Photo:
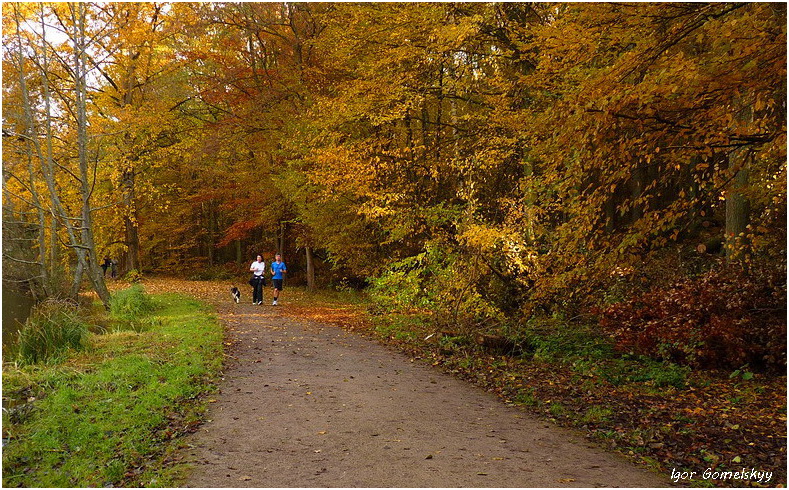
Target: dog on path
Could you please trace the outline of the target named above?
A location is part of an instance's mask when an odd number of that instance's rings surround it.
[[[231,294],[232,297],[237,304],[240,302],[240,291],[237,287],[233,286],[230,290]]]

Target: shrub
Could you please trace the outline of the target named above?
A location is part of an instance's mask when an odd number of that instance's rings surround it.
[[[379,277],[369,279],[370,283],[369,295],[373,302],[385,311],[393,311],[428,306],[430,302],[424,293],[425,271],[426,254],[422,253],[416,256],[407,258],[391,264],[387,270]]]
[[[732,369],[748,364],[757,368],[782,370],[786,365],[786,283],[777,275],[752,271],[749,275],[736,268],[726,268],[711,272],[701,277],[679,281],[669,288],[657,288],[628,301],[609,306],[602,311],[601,326],[616,340],[617,348],[694,367]]]
[[[23,364],[29,364],[48,361],[57,359],[62,353],[69,349],[81,350],[84,346],[88,331],[88,325],[80,318],[78,306],[71,301],[57,300],[48,300],[36,305],[19,333],[19,361]]]
[[[131,283],[136,283],[142,280],[142,273],[136,269],[132,269],[127,272],[123,277],[124,280]]]
[[[149,297],[145,294],[143,286],[139,284],[135,284],[124,290],[120,290],[113,295],[110,302],[110,311],[113,317],[125,320],[133,320],[140,316],[144,315],[153,311],[154,307]]]

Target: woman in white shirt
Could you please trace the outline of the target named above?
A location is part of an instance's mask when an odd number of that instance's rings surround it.
[[[250,281],[253,288],[253,304],[261,305],[263,301],[263,290],[265,278],[264,274],[265,272],[265,265],[261,255],[257,255],[256,261],[251,264],[250,271],[254,273]]]

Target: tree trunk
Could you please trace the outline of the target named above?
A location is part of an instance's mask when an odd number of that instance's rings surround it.
[[[422,157],[423,161],[427,161],[427,153],[430,147],[429,142],[428,127],[427,129],[429,115],[428,110],[427,103],[425,99],[423,99],[421,105],[421,113],[422,121],[421,119],[422,147]]]
[[[124,268],[123,272],[127,272],[131,270],[140,270],[139,257],[139,241],[138,228],[130,216],[124,216],[125,245],[127,245],[127,249],[124,264]]]
[[[28,155],[28,165],[30,174],[31,192],[33,199],[33,203],[36,209],[38,220],[37,226],[38,238],[38,267],[40,272],[43,292],[45,297],[53,296],[54,291],[50,276],[46,262],[47,256],[46,221],[44,211],[39,200],[38,192],[35,189],[34,175],[32,163],[32,151],[28,150],[31,154]]]
[[[278,252],[275,252],[281,254],[284,256],[285,240],[285,231],[286,225],[284,221],[280,221],[280,232],[278,242]]]
[[[209,266],[213,266],[215,262],[215,245],[216,241],[215,230],[216,226],[215,225],[216,218],[215,207],[213,201],[209,201],[207,204],[208,210],[207,216],[208,222],[208,245],[207,249],[208,263]]]
[[[745,168],[745,161],[743,161],[733,180],[732,189],[727,193],[726,200],[726,215],[725,224],[726,258],[730,261],[741,260],[746,242],[745,233],[749,222],[750,204],[741,192],[747,187],[749,177],[747,168]]]
[[[524,194],[524,203],[526,207],[525,212],[523,217],[525,222],[524,234],[528,243],[534,243],[535,238],[534,225],[536,221],[535,217],[534,208],[536,198],[535,195],[536,194],[530,180],[528,186]],[[524,176],[528,178],[533,177],[534,169],[532,162],[523,158]]]
[[[615,231],[616,223],[616,194],[612,194],[607,197],[604,207],[605,225],[605,231],[607,234],[611,234]]]
[[[74,272],[74,276],[72,280],[72,283],[70,292],[70,296],[75,299],[78,297],[79,292],[81,288],[83,272],[84,270],[82,261],[78,260]]]
[[[460,148],[459,150],[460,135],[458,130],[459,124],[458,112],[457,103],[457,99],[453,97],[450,100],[450,118],[452,126],[453,155],[456,159],[460,157]]]
[[[644,189],[646,174],[645,169],[637,167],[633,169],[631,180],[631,198],[632,202],[631,215],[631,222],[634,223],[638,221],[643,215],[643,205],[637,202],[641,197]]]
[[[16,33],[19,46],[19,73],[22,95],[25,100],[25,127],[23,133],[26,137],[27,167],[32,206],[36,209],[38,219],[37,228],[39,250],[37,264],[38,271],[41,278],[41,286],[45,297],[52,294],[46,262],[46,256],[45,217],[37,189],[35,173],[33,166],[33,141],[38,141],[34,128],[34,121],[29,101],[26,82],[26,73],[24,67],[24,52],[21,41],[18,11],[16,11]]]
[[[441,150],[442,112],[443,100],[444,96],[443,92],[444,68],[442,63],[439,68],[438,79],[438,88],[437,101],[436,116],[435,139],[435,151],[436,165],[438,165],[441,160]]]
[[[86,259],[85,267],[92,285],[105,307],[109,309],[110,295],[95,253],[95,245],[93,237],[90,197],[92,193],[91,181],[88,168],[88,156],[87,113],[86,106],[87,92],[86,77],[87,73],[86,64],[85,4],[79,3],[74,7],[79,11],[76,17],[75,50],[74,57],[75,63],[74,70],[75,76],[78,148],[78,156],[81,185],[82,217],[81,236],[84,253],[80,254]]]
[[[56,279],[61,272],[61,268],[59,267],[60,255],[60,245],[58,239],[57,221],[54,217],[50,217],[50,276],[54,286],[57,284]]]
[[[307,290],[311,292],[314,291],[315,276],[314,271],[314,262],[313,258],[312,249],[309,245],[305,247],[306,259],[306,270]]]
[[[404,123],[406,134],[406,139],[405,146],[408,150],[408,158],[413,160],[413,132],[411,124],[412,123],[412,119],[410,115],[410,109],[408,109],[404,118]]]
[[[738,148],[729,155],[729,168],[734,174],[732,183],[726,194],[725,211],[725,252],[727,260],[731,262],[739,261],[743,258],[746,247],[746,233],[749,222],[750,204],[744,194],[748,186],[749,176],[749,164],[754,152],[746,148]],[[745,95],[739,97],[735,105],[736,109],[735,118],[739,121],[750,123],[753,119],[753,112],[752,107]]]
[[[139,257],[139,252],[140,248],[137,221],[135,186],[136,173],[132,162],[128,168],[125,169],[122,178],[123,192],[123,196],[125,207],[125,213],[123,218],[124,224],[125,242],[127,249],[124,264],[125,269],[124,272],[132,270],[140,270]]]
[[[124,139],[126,156],[123,160],[122,179],[123,199],[125,208],[124,223],[125,243],[127,247],[124,263],[125,272],[132,270],[140,271],[140,250],[136,196],[137,163],[140,156],[134,152],[134,138],[127,132]],[[137,48],[129,48],[127,55],[131,61],[124,74],[120,84],[123,89],[123,93],[120,104],[122,108],[131,107],[134,102],[134,91],[136,83],[137,62],[140,52]],[[139,109],[139,103],[135,109]]]

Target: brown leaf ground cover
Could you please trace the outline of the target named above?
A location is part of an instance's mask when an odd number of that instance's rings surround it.
[[[561,425],[578,427],[585,430],[588,438],[631,457],[649,462],[667,473],[676,470],[695,471],[697,476],[708,470],[715,472],[752,470],[773,472],[770,482],[734,478],[687,482],[694,485],[786,487],[786,376],[768,378],[760,374],[732,376],[728,373],[691,372],[682,387],[660,386],[653,381],[613,382],[605,366],[584,369],[562,362],[493,353],[477,345],[448,349],[434,329],[416,316],[405,322],[370,314],[363,301],[350,301],[337,294],[311,294],[292,288],[284,292],[281,303],[288,305],[290,314],[305,319],[334,324],[375,338],[405,351],[413,356],[496,393],[507,403],[516,403]],[[184,291],[206,300],[228,295],[229,282],[189,282],[161,279],[146,279],[145,286],[151,292]]]

